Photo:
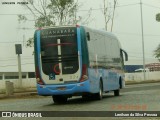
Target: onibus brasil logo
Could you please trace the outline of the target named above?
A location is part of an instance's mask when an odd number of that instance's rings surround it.
[[[2,112],[2,117],[42,117],[42,114],[38,112]]]

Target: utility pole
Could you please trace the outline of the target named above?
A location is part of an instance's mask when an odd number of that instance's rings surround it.
[[[144,80],[146,80],[145,67],[145,56],[144,43],[144,39],[143,26],[143,17],[142,4],[142,0],[140,0],[140,4],[141,18],[141,24],[142,38],[142,45],[143,59],[143,70]]]
[[[113,29],[113,25],[115,12],[117,1],[118,0],[114,0],[114,6],[112,19],[111,28],[111,33]]]
[[[17,55],[18,61],[18,68],[19,76],[18,87],[21,88],[22,88],[22,78],[21,65],[21,58],[20,54],[22,54],[22,48],[21,44],[15,44],[16,53],[18,56]]]
[[[105,29],[107,32],[107,13],[108,5],[106,9],[106,0],[102,1],[104,2],[104,12],[105,24]]]

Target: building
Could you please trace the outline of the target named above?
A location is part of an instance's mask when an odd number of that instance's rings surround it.
[[[151,64],[146,64],[145,67],[149,69],[151,71],[160,71],[160,63],[149,63]]]

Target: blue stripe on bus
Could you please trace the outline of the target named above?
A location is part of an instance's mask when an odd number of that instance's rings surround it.
[[[80,53],[81,56],[81,39],[80,32],[80,28],[77,28],[77,40],[78,46],[78,50]]]
[[[37,53],[38,61],[38,65],[40,77],[43,82],[44,83],[45,83],[42,78],[41,67],[40,59],[41,61],[40,54],[41,49],[40,46],[41,48],[40,39],[40,31],[37,31]]]
[[[82,71],[82,57],[81,44],[81,38],[80,29],[81,28],[77,27],[77,37],[78,49],[80,57],[80,71]],[[80,77],[82,74],[81,72]]]
[[[40,31],[37,31],[37,51],[38,63],[39,69],[40,67]]]

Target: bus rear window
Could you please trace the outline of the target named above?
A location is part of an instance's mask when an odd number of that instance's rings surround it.
[[[62,74],[73,74],[77,71],[79,67],[78,60],[78,54],[77,41],[77,37],[76,28],[74,27],[69,27],[67,28],[54,28],[50,29],[42,30],[41,35],[41,51],[42,65],[42,69],[45,74],[50,74],[54,72],[55,74],[59,74],[59,73],[61,70]],[[59,65],[56,64],[61,64],[62,68],[60,71]]]

